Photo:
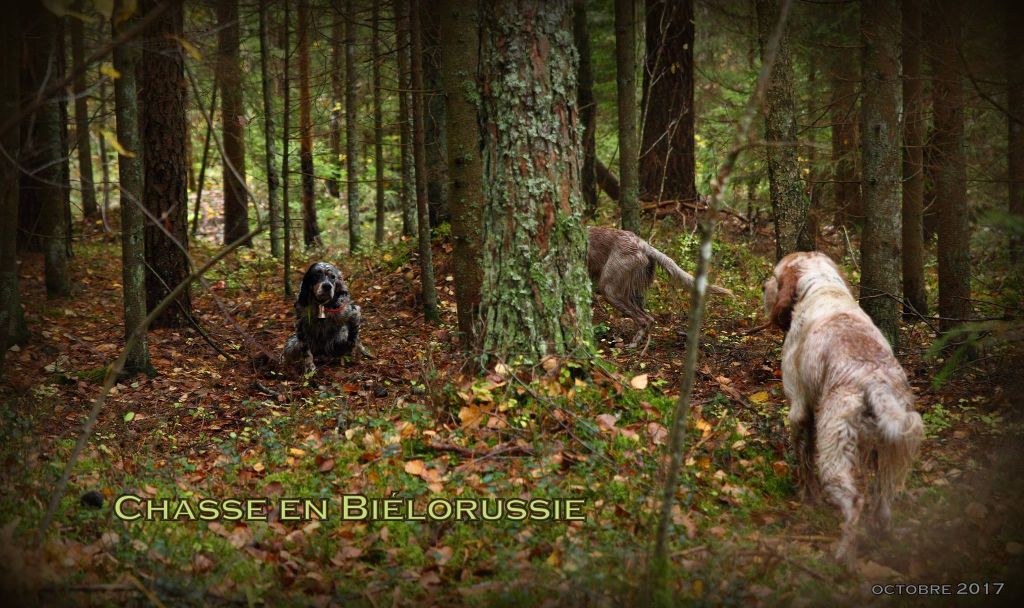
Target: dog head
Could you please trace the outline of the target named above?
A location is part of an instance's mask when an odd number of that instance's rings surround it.
[[[339,307],[349,299],[349,292],[340,270],[331,264],[322,262],[312,264],[304,275],[296,304],[303,307],[315,304],[335,308]]]
[[[848,291],[849,287],[845,276],[842,271],[826,254],[819,252],[796,252],[783,257],[774,268],[773,275],[764,283],[763,290],[764,310],[772,325],[787,332],[792,322],[793,309],[800,299],[813,287],[820,284],[838,284]]]

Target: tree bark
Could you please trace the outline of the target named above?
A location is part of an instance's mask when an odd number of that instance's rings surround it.
[[[7,155],[0,159],[0,376],[4,375],[4,358],[8,348],[13,344],[25,342],[28,336],[21,305],[17,258],[18,222],[19,201],[18,196],[19,172],[17,164],[20,158],[20,135],[18,129],[11,129],[5,133],[0,141]],[[15,4],[0,22],[0,114],[10,116],[18,111],[20,102],[20,75],[22,22],[18,13],[24,9]]]
[[[397,58],[399,110],[398,115],[401,155],[400,161],[401,187],[400,193],[402,216],[402,236],[411,237],[416,233],[416,211],[411,100],[410,102],[411,80],[410,67],[409,0],[394,0],[394,7],[396,26],[396,50]]]
[[[291,51],[289,39],[291,26],[290,9],[290,2],[285,2],[283,10],[282,41],[283,58],[282,63],[282,87],[283,101],[282,124],[282,167],[281,171],[282,189],[282,221],[284,250],[283,255],[283,268],[282,277],[285,296],[292,296],[291,257],[291,237],[292,233],[291,224],[289,191],[290,175],[289,161],[291,140],[290,127],[291,98],[290,65],[289,59]]]
[[[852,9],[852,15],[839,15],[839,35],[834,43],[838,48],[831,49],[829,59],[829,77],[832,93],[830,108],[832,160],[834,168],[834,193],[835,221],[838,226],[862,221],[864,216],[858,167],[859,153],[859,128],[857,107],[859,94],[859,57],[849,51],[849,47],[857,43],[857,36],[849,31],[857,22],[856,13],[859,9],[856,4]]]
[[[580,221],[584,205],[580,184],[581,149],[576,96],[577,57],[572,43],[572,0],[499,0],[483,3],[480,59],[482,103],[484,190],[481,310],[484,351],[505,359],[519,355],[534,363],[546,354],[587,356],[592,350],[591,289],[585,266],[587,239]]]
[[[586,6],[586,0],[574,0],[574,36],[576,48],[579,55],[579,68],[577,101],[583,133],[582,141],[583,149],[583,161],[581,171],[581,186],[585,204],[585,219],[590,220],[596,216],[598,204],[598,192],[596,168],[596,112],[597,108],[593,90],[594,84]]]
[[[340,198],[340,189],[339,182],[341,174],[342,136],[342,124],[344,113],[345,39],[345,22],[346,16],[339,2],[335,2],[335,14],[332,22],[331,33],[331,47],[332,51],[330,76],[332,96],[332,106],[330,112],[330,147],[332,154],[330,169],[330,174],[327,180],[327,188],[331,196]]]
[[[442,78],[446,108],[451,205],[453,252],[452,263],[456,294],[457,313],[461,343],[466,348],[474,348],[477,343],[477,324],[482,274],[480,263],[482,198],[483,194],[483,168],[480,155],[480,131],[478,119],[478,103],[480,99],[479,76],[479,5],[477,1],[445,0],[440,9],[442,52]]]
[[[281,257],[281,220],[278,195],[280,185],[276,165],[276,156],[273,95],[269,72],[270,51],[267,27],[267,20],[269,8],[269,0],[260,0],[259,9],[259,26],[260,62],[264,120],[265,168],[267,179],[268,213],[271,253],[274,258]]]
[[[921,0],[904,0],[902,7],[902,45],[904,137],[902,175],[902,278],[904,302],[910,313],[926,315],[928,310],[924,271],[925,251],[923,237],[923,150],[925,143],[926,119],[924,108],[922,57]]]
[[[947,332],[970,316],[970,232],[966,191],[966,174],[963,144],[964,126],[962,76],[958,51],[961,47],[961,4],[953,0],[932,0],[925,13],[925,30],[927,34],[931,67],[934,120],[933,158],[936,197],[938,245],[937,249],[940,329]]]
[[[303,229],[305,247],[322,244],[318,224],[315,198],[311,108],[309,52],[309,0],[298,0],[298,45],[299,67],[300,151],[300,164],[302,191]]]
[[[83,66],[84,54],[84,36],[82,20],[75,18],[70,18],[73,67],[77,75],[73,81],[73,88],[75,111],[75,130],[80,179],[80,190],[84,219],[93,219],[97,217],[98,211],[94,182],[89,125],[88,102],[86,87],[86,71]]]
[[[358,75],[356,71],[356,45],[357,41],[356,16],[353,0],[346,0],[345,55],[345,85],[346,169],[346,204],[348,213],[349,251],[353,253],[361,249],[362,233],[361,228],[359,183],[362,177],[359,156],[359,135],[357,118],[359,85]]]
[[[1007,121],[1008,147],[1009,199],[1008,211],[1020,221],[1024,223],[1024,38],[1021,34],[1024,29],[1024,10],[1016,3],[1006,3],[1007,50],[1008,114]],[[1010,257],[1013,262],[1024,260],[1024,238],[1011,236],[1010,247]]]
[[[861,131],[865,224],[861,242],[861,268],[860,303],[895,349],[899,336],[901,240],[902,228],[900,204],[900,126],[898,117],[901,105],[900,64],[900,9],[897,0],[864,0],[861,5],[861,21],[862,59],[865,77],[861,111]]]
[[[380,0],[372,0],[372,28],[371,43],[372,65],[373,106],[375,170],[375,244],[380,245],[384,242],[385,226],[385,190],[383,140],[384,136],[381,91],[380,39]]]
[[[766,92],[765,133],[770,200],[774,220],[777,260],[794,251],[813,250],[814,244],[808,226],[809,200],[804,196],[797,151],[797,110],[793,86],[794,77],[788,35],[784,33],[777,52],[777,57]],[[777,0],[757,0],[758,34],[761,55],[764,60],[766,42],[778,20],[779,8]]]
[[[67,96],[62,93],[58,98],[58,117],[60,144],[59,169],[61,206],[63,222],[63,229],[65,252],[65,257],[70,258],[73,254],[73,248],[74,228],[72,220],[70,170],[70,149],[69,118]],[[67,73],[67,51],[65,41],[65,24],[71,17],[57,18],[56,78],[63,80]],[[70,286],[70,276],[68,280]]]
[[[695,200],[697,196],[695,184],[693,50],[694,40],[694,13],[693,0],[648,0],[647,5],[645,54],[643,80],[643,125],[639,169],[640,196],[643,201],[677,200]]]
[[[638,233],[640,229],[639,216],[639,184],[638,180],[639,144],[637,129],[636,72],[636,0],[615,0],[615,46],[620,168],[620,193],[621,225],[623,229]]]
[[[198,231],[199,219],[202,196],[205,189],[205,175],[208,165],[210,145],[213,136],[214,122],[219,87],[215,77],[211,87],[212,88],[208,114],[209,121],[206,126],[203,149],[200,161],[200,167],[195,191],[196,195],[193,207],[193,215],[191,227],[191,234],[194,238]]]
[[[138,93],[136,79],[136,69],[140,56],[138,42],[115,46],[113,53],[113,66],[122,76],[114,81],[116,128],[118,140],[130,154],[118,156],[118,176],[120,188],[121,244],[122,252],[122,284],[125,340],[130,343],[124,370],[130,373],[153,372],[148,347],[146,333],[142,332],[134,342],[127,341],[132,333],[143,324],[147,314],[147,299],[144,230],[146,222],[142,206],[144,190],[142,147],[139,134]],[[132,24],[130,17],[128,21],[111,26],[113,37]],[[120,10],[115,10],[114,15],[120,14]]]
[[[221,118],[224,154],[222,169],[224,188],[224,244],[229,244],[249,233],[245,159],[245,120],[241,82],[242,75],[239,57],[239,37],[238,0],[219,0],[217,7],[218,19],[218,46],[217,79],[222,89],[221,99],[222,105]]]
[[[425,113],[425,132],[427,191],[431,228],[437,227],[451,219],[449,204],[449,183],[447,149],[447,124],[445,114],[445,100],[441,94],[442,82],[440,59],[440,31],[438,18],[432,4],[421,3],[421,30],[423,46],[423,65]]]
[[[411,0],[409,4],[411,40],[411,66],[412,88],[414,157],[418,231],[418,251],[420,260],[421,280],[421,294],[425,320],[432,323],[438,322],[440,318],[435,287],[431,245],[431,229],[428,209],[424,112],[425,101],[424,96],[422,29],[420,21],[422,9],[419,0]]]
[[[182,49],[178,40],[183,34],[183,1],[176,0],[145,31],[139,97],[142,107],[142,146],[144,173],[143,201],[151,217],[144,227],[145,247],[147,312],[152,310],[180,283],[189,275],[187,227],[187,173],[185,164],[186,102]],[[186,289],[177,300],[177,305],[167,307],[153,325],[159,327],[182,327],[188,324],[192,309],[190,290]],[[156,0],[143,3],[145,13],[152,10],[160,3]],[[152,218],[156,218],[160,225],[154,224]]]

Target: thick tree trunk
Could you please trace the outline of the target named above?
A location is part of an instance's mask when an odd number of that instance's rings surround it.
[[[951,329],[970,316],[970,232],[966,191],[966,174],[963,144],[964,126],[962,76],[959,52],[961,45],[961,4],[955,0],[933,0],[927,8],[925,15],[925,29],[928,38],[931,63],[934,118],[934,154],[935,190],[938,219],[938,307],[941,331]]]
[[[904,136],[902,172],[902,278],[904,302],[910,314],[927,315],[927,300],[924,273],[923,210],[923,154],[926,119],[924,108],[922,57],[921,0],[905,0],[903,4],[902,37],[903,98]]]
[[[479,83],[479,22],[478,3],[446,0],[440,8],[442,52],[442,72],[447,119],[449,172],[451,183],[452,238],[454,249],[452,260],[459,328],[462,345],[468,349],[476,346],[478,312],[482,274],[480,263],[482,198],[483,194],[483,168],[480,155],[480,131],[478,119]]]
[[[73,92],[75,99],[75,130],[80,179],[80,190],[84,219],[94,219],[98,214],[94,182],[89,128],[88,99],[86,89],[86,72],[83,65],[85,51],[83,25],[81,19],[70,19],[73,67],[77,75],[73,81]]]
[[[218,19],[218,48],[217,79],[222,89],[222,105],[221,118],[224,155],[222,169],[224,188],[224,244],[229,244],[245,236],[249,231],[248,218],[245,158],[245,132],[243,123],[245,119],[241,83],[242,76],[239,58],[239,35],[238,0],[219,0],[217,7]],[[251,241],[246,244],[251,247]]]
[[[676,200],[695,200],[697,196],[695,184],[693,48],[694,42],[694,20],[693,0],[648,0],[647,5],[645,54],[643,80],[643,135],[640,150],[639,177],[641,199],[645,201]]]
[[[527,361],[536,361],[547,354],[571,354],[584,357],[592,350],[591,289],[585,266],[587,239],[580,221],[584,206],[579,179],[582,160],[576,103],[576,53],[572,43],[572,0],[499,0],[483,3],[480,62],[482,97],[484,187],[481,311],[484,351],[505,359],[521,354]]]
[[[373,106],[375,170],[375,243],[380,246],[383,242],[385,231],[385,190],[383,140],[384,136],[381,91],[380,38],[380,0],[373,0],[371,21],[372,29],[371,43],[372,67]]]
[[[1006,59],[1008,90],[1008,115],[1007,119],[1008,139],[1009,212],[1024,223],[1024,37],[1020,34],[1024,28],[1024,9],[1015,3],[1006,3],[1007,17],[1006,21],[1007,35],[1007,55]],[[1010,255],[1012,261],[1017,262],[1024,260],[1024,238],[1017,237],[1010,240]]]
[[[813,238],[808,229],[809,200],[804,195],[797,152],[797,110],[793,86],[794,77],[788,35],[784,33],[780,41],[765,97],[765,134],[770,200],[774,220],[777,260],[794,251],[809,250],[814,248]],[[758,34],[761,55],[763,61],[767,41],[778,20],[779,8],[776,0],[757,0]]]
[[[579,58],[579,68],[577,101],[582,129],[583,161],[581,171],[581,186],[585,204],[585,218],[589,220],[595,217],[598,204],[598,191],[596,169],[596,112],[597,108],[593,90],[594,84],[586,6],[586,0],[574,0],[574,39]]]
[[[438,322],[440,318],[435,287],[431,245],[431,236],[427,192],[425,129],[424,119],[425,109],[423,70],[422,26],[420,19],[422,13],[421,0],[411,0],[409,5],[411,40],[411,71],[413,94],[413,126],[415,181],[417,206],[418,238],[418,251],[420,260],[421,280],[421,294],[425,320],[429,322]]]
[[[619,201],[621,212],[621,225],[623,229],[638,233],[640,229],[639,212],[639,184],[638,180],[639,144],[637,129],[636,72],[636,0],[615,0],[615,43],[620,172],[621,185]]]
[[[360,196],[359,189],[362,169],[359,157],[358,105],[359,82],[356,67],[357,19],[353,0],[346,0],[345,55],[345,91],[346,171],[346,204],[348,213],[349,251],[353,253],[361,249],[362,236],[360,210]]]
[[[861,267],[860,304],[895,348],[899,339],[901,239],[902,229],[900,202],[900,132],[899,115],[901,104],[899,37],[901,12],[897,0],[863,0],[861,7],[861,21],[862,57],[865,79],[861,111],[861,130],[865,224],[861,244]]]
[[[151,311],[180,283],[189,276],[187,225],[187,177],[185,163],[186,103],[182,49],[178,40],[183,34],[183,3],[179,0],[172,3],[145,31],[139,97],[142,107],[142,141],[144,176],[143,201],[151,217],[159,220],[160,226],[148,220],[145,227],[146,296],[147,311]],[[181,327],[188,324],[192,309],[190,289],[186,289],[174,305],[170,306],[153,322],[155,327]],[[145,13],[154,9],[160,2],[152,0],[143,3]]]
[[[0,376],[4,375],[4,358],[8,348],[15,343],[23,343],[28,336],[21,305],[17,258],[17,240],[19,203],[18,198],[19,173],[17,163],[19,159],[20,135],[18,129],[10,129],[0,142],[8,156],[0,157]],[[9,116],[18,111],[20,103],[20,81],[19,66],[21,59],[21,21],[18,14],[20,8],[16,4],[0,22],[0,115]]]
[[[341,174],[342,135],[342,125],[344,113],[345,39],[344,30],[346,17],[339,2],[336,2],[335,11],[331,29],[331,65],[330,76],[332,96],[330,115],[330,148],[332,153],[330,174],[327,180],[327,189],[331,196],[340,198],[340,189],[339,182]]]
[[[291,138],[290,129],[291,96],[290,65],[289,59],[291,51],[289,39],[291,26],[290,9],[290,2],[285,2],[283,10],[282,42],[283,55],[281,80],[283,99],[282,124],[282,167],[281,171],[282,189],[282,203],[283,253],[283,270],[282,277],[285,296],[291,296],[293,291],[292,287],[291,266],[292,234],[289,193],[290,173],[289,163]]]
[[[273,95],[269,72],[270,51],[267,27],[267,19],[269,8],[269,0],[260,0],[259,9],[259,29],[261,77],[264,119],[265,169],[267,177],[268,217],[270,237],[271,255],[276,258],[281,257],[281,220],[278,197],[279,185],[278,173],[275,162],[276,156]]]
[[[300,129],[300,167],[301,175],[304,243],[306,247],[322,244],[317,218],[315,195],[311,108],[309,49],[309,0],[298,0],[298,23],[299,91]]]
[[[425,118],[425,131],[427,190],[431,228],[436,227],[450,220],[448,163],[447,152],[447,124],[445,114],[445,100],[441,94],[440,33],[438,17],[432,3],[421,2],[421,20],[423,40],[423,50]]]
[[[838,226],[863,221],[864,214],[861,194],[861,186],[858,168],[859,154],[859,130],[857,105],[859,94],[859,58],[846,47],[856,44],[856,35],[848,30],[856,29],[858,5],[846,13],[839,15],[840,36],[835,44],[838,48],[831,49],[829,60],[829,78],[832,94],[829,112],[832,126],[831,131],[832,161],[834,168],[834,193],[835,221]]]
[[[143,323],[147,315],[147,301],[144,230],[146,222],[142,206],[144,187],[142,150],[139,132],[138,93],[136,79],[136,69],[140,56],[138,44],[123,44],[115,47],[113,54],[113,66],[122,76],[114,81],[116,128],[118,140],[126,150],[134,154],[118,156],[118,174],[120,189],[120,204],[122,251],[122,282],[125,340]],[[145,331],[128,352],[125,368],[129,373],[145,372],[150,373],[152,369]],[[113,36],[132,25],[130,20],[113,26]]]
[[[416,233],[416,211],[411,101],[410,94],[411,89],[409,23],[409,0],[394,0],[396,28],[396,50],[397,58],[399,109],[398,115],[401,155],[400,162],[401,184],[400,194],[402,215],[402,236],[411,237]]]

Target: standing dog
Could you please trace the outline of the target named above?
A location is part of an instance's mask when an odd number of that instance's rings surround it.
[[[602,294],[609,303],[636,322],[639,329],[629,346],[636,347],[648,331],[655,319],[645,311],[645,294],[653,281],[656,265],[661,266],[669,275],[674,284],[691,288],[694,282],[693,276],[683,270],[670,258],[630,231],[600,227],[588,227],[588,245],[587,258],[588,272],[596,292]],[[731,290],[712,284],[708,289],[714,294],[732,295]]]
[[[843,513],[844,521],[836,557],[848,567],[855,564],[857,527],[864,505],[863,489],[866,475],[874,471],[876,491],[870,506],[880,530],[889,529],[892,501],[902,487],[923,437],[922,417],[914,410],[914,398],[904,371],[893,354],[889,343],[854,299],[842,273],[830,258],[819,252],[799,252],[783,257],[764,286],[764,306],[772,324],[786,331],[782,355],[783,389],[791,405],[789,419],[803,497],[816,498],[819,490]]]
[[[351,301],[348,289],[339,270],[331,264],[320,262],[311,265],[305,274],[295,304],[296,332],[287,340],[284,351],[284,359],[287,364],[306,373],[315,371],[315,360],[336,358],[350,354],[358,345],[358,334],[361,321],[361,309]]]

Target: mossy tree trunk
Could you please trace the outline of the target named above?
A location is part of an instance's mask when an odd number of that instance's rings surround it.
[[[814,249],[813,237],[808,231],[809,198],[805,197],[798,158],[797,133],[797,109],[793,86],[794,76],[788,35],[783,33],[765,96],[765,134],[770,200],[774,221],[777,260],[794,251]],[[779,9],[777,0],[757,0],[758,35],[762,61],[766,50],[765,46],[778,19]]]
[[[317,219],[315,195],[313,148],[313,131],[311,113],[309,41],[309,0],[299,0],[297,33],[298,37],[299,77],[300,145],[301,196],[303,215],[303,233],[305,247],[322,244]]]
[[[217,7],[218,33],[217,79],[222,89],[221,102],[222,106],[221,121],[224,153],[222,169],[222,179],[224,186],[224,244],[230,244],[249,233],[245,157],[245,111],[243,106],[242,75],[239,57],[239,33],[238,0],[219,0]]]
[[[932,0],[926,9],[924,26],[928,40],[928,54],[931,64],[934,121],[933,158],[937,214],[938,308],[941,330],[946,332],[970,316],[970,232],[966,188],[964,141],[963,75],[959,53],[961,46],[961,4],[954,0]]]
[[[426,159],[425,116],[425,97],[424,93],[422,27],[420,19],[423,11],[422,0],[411,0],[409,4],[410,17],[412,101],[413,119],[413,138],[415,177],[415,189],[417,205],[418,249],[421,277],[421,296],[425,319],[429,322],[438,322],[440,318],[436,293],[431,245],[431,229],[428,206]]]
[[[349,241],[349,252],[357,252],[361,247],[361,231],[359,183],[361,179],[361,164],[359,160],[359,136],[357,119],[359,83],[356,67],[357,20],[353,0],[345,0],[345,123],[346,141],[345,145],[346,163],[346,199],[348,215]]]
[[[139,99],[142,105],[142,140],[144,175],[143,201],[151,216],[161,220],[162,226],[149,221],[145,225],[145,247],[147,311],[151,311],[180,283],[189,276],[187,225],[187,175],[185,153],[186,121],[185,110],[186,106],[184,64],[179,38],[183,35],[183,1],[173,2],[145,31]],[[186,289],[174,305],[167,307],[154,323],[155,327],[182,327],[189,323],[192,308],[190,289]],[[153,0],[143,3],[145,13],[155,9],[160,2]]]
[[[646,31],[642,102],[644,121],[640,150],[639,179],[641,198],[645,200],[693,200],[697,198],[695,182],[693,49],[694,43],[694,13],[693,0],[647,0]]]
[[[481,231],[481,213],[483,201],[483,169],[480,153],[481,138],[478,117],[478,106],[480,99],[479,76],[479,5],[477,1],[445,0],[440,7],[442,54],[442,79],[446,108],[450,186],[453,251],[452,261],[460,338],[464,347],[470,348],[476,345],[478,313],[482,275],[480,263]]]
[[[902,5],[902,79],[904,130],[902,177],[902,279],[904,301],[910,312],[925,315],[928,309],[924,274],[923,207],[924,188],[923,155],[926,127],[922,65],[922,45],[921,10],[922,0],[905,0]]]
[[[146,221],[142,207],[143,185],[143,163],[139,133],[138,92],[136,78],[136,69],[140,56],[138,41],[116,46],[113,53],[113,66],[122,76],[114,81],[116,128],[118,141],[131,155],[119,155],[118,160],[118,177],[120,188],[120,202],[122,261],[122,286],[126,343],[133,331],[143,323],[147,315],[144,229]],[[146,336],[144,332],[134,343],[127,356],[125,370],[131,373],[152,371]],[[132,26],[131,20],[113,26],[112,35],[116,37],[119,31]]]
[[[548,353],[586,355],[592,350],[591,289],[585,267],[586,235],[580,221],[584,207],[580,183],[581,147],[576,95],[577,57],[573,43],[572,1],[500,0],[482,3],[481,57],[484,190],[481,310],[484,351],[503,358],[520,356],[535,361]]]
[[[861,5],[862,60],[865,78],[861,110],[861,132],[865,223],[861,243],[861,263],[860,304],[895,348],[899,338],[901,247],[902,227],[900,197],[901,168],[899,115],[901,106],[900,59],[900,29],[901,12],[897,0],[864,0]]]
[[[614,0],[615,20],[615,47],[620,168],[620,191],[619,202],[621,213],[621,227],[638,234],[640,229],[638,165],[639,159],[639,140],[637,128],[636,71],[637,66],[636,51],[637,32],[636,27],[636,0]]]

